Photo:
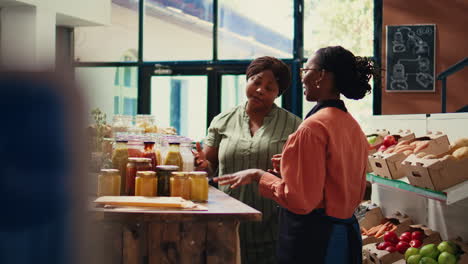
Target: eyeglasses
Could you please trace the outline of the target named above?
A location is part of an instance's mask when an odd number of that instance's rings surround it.
[[[314,70],[319,71],[322,69],[314,68],[301,68],[299,69],[300,73],[300,78],[302,79],[305,74],[310,70]]]

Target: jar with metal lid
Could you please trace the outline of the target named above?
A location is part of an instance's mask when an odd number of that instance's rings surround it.
[[[136,137],[134,137],[129,140],[127,144],[128,150],[128,156],[131,157],[143,157],[144,148],[144,144],[142,140]]]
[[[119,170],[115,169],[102,169],[99,174],[98,179],[98,185],[97,196],[119,196],[120,194],[120,190],[121,180],[119,172]]]
[[[118,169],[120,174],[121,180],[121,188],[120,192],[122,195],[125,191],[126,173],[126,168],[128,161],[128,152],[127,141],[125,140],[117,140],[113,145],[112,155],[111,158],[112,166],[114,169]]]
[[[135,184],[135,196],[157,196],[157,178],[155,177],[156,173],[153,171],[138,171],[137,174]]]
[[[164,165],[175,165],[179,167],[181,171],[183,168],[183,161],[182,156],[180,152],[180,143],[176,142],[170,142],[169,145],[169,149],[167,153],[164,161]]]
[[[133,117],[128,115],[114,115],[112,125],[112,132],[114,136],[115,136],[117,132],[127,132],[128,130],[132,125],[132,121]]]
[[[158,180],[158,191],[157,189],[158,196],[170,196],[170,180],[172,172],[178,171],[179,167],[178,166],[170,165],[161,165],[156,167],[156,169]]]
[[[194,164],[195,158],[192,152],[192,143],[190,142],[184,142],[180,144],[180,151],[183,161],[183,167],[182,171],[188,172],[193,171],[194,171]]]
[[[155,123],[155,117],[151,115],[136,115],[135,120],[135,126],[143,129],[143,133],[157,133],[158,131],[158,129]]]
[[[136,173],[139,171],[147,171],[151,170],[151,159],[145,158],[138,158],[130,157],[127,164],[126,179],[125,194],[131,196],[135,195],[135,185]]]
[[[189,173],[189,177],[191,178],[191,200],[199,202],[204,202],[208,200],[208,180],[207,173],[203,171],[193,171]]]
[[[177,197],[181,197],[185,199],[190,200],[191,198],[191,184],[190,179],[188,173],[182,172],[172,172],[172,176],[170,179],[170,191],[171,195],[169,196]]]

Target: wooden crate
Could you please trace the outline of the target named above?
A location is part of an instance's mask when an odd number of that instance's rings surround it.
[[[468,180],[468,159],[457,160],[444,158],[434,159],[427,159],[419,158],[415,155],[410,155],[402,162],[401,167],[404,172],[404,175],[408,177],[410,184],[419,187],[431,189],[437,191],[442,191],[452,186]]]

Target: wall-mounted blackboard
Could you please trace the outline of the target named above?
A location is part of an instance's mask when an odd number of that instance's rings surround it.
[[[386,71],[386,90],[389,92],[431,92],[435,91],[435,25],[397,25],[395,26],[387,26],[387,33],[386,60],[387,64]]]

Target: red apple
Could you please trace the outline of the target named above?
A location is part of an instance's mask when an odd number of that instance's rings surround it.
[[[385,250],[386,248],[390,246],[395,246],[389,242],[382,242],[377,245],[377,249],[381,250]]]
[[[400,241],[396,246],[396,249],[402,254],[404,254],[406,250],[410,247],[410,244],[408,242],[404,241]]]
[[[412,232],[411,236],[412,240],[418,240],[422,241],[424,237],[424,233],[420,231],[415,231],[413,232]]]
[[[416,248],[420,248],[422,246],[422,242],[423,241],[414,239],[409,242],[410,246]]]
[[[384,137],[383,145],[386,147],[387,147],[397,144],[397,142],[395,138],[391,135],[388,135]]]
[[[405,241],[409,243],[412,239],[412,235],[411,232],[405,232],[401,234],[399,238],[400,241]]]
[[[383,238],[384,236],[384,241],[389,242],[395,245],[395,243],[396,245],[399,241],[398,237],[395,232],[391,231],[387,231],[384,235]]]
[[[390,247],[385,248],[385,250],[391,252],[389,253],[394,252],[398,250],[393,246],[388,246]]]

